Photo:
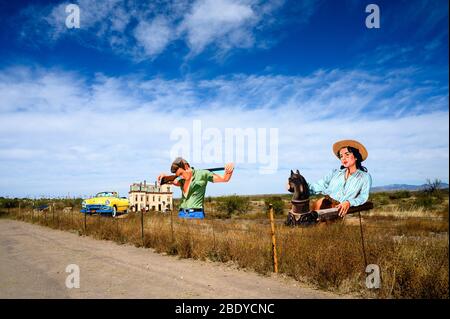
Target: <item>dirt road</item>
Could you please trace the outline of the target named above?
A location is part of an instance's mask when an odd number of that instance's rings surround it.
[[[88,237],[81,237],[75,234],[17,221],[0,219],[0,298],[330,298],[343,297],[306,287],[292,279],[279,276],[264,277],[251,271],[239,270],[223,264],[185,259],[157,254],[150,249],[138,248],[127,245],[119,245],[113,242],[96,240]],[[77,264],[80,269],[80,288],[67,289],[65,283],[68,275],[65,271],[68,264]]]

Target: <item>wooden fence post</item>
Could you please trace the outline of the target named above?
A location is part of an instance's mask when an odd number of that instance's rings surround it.
[[[171,241],[173,245],[174,240],[174,236],[173,221],[173,209],[171,209],[170,212],[170,217],[171,233]]]
[[[271,226],[271,230],[272,246],[273,258],[273,262],[274,272],[277,273],[278,273],[278,267],[277,252],[276,247],[275,228],[274,223],[273,208],[272,204],[269,204],[269,214]]]
[[[215,233],[215,229],[214,225],[215,227],[214,219],[212,219],[212,224],[213,240],[213,249],[215,253],[216,247],[216,240]]]
[[[144,212],[145,208],[143,206],[141,209],[141,232],[142,246],[145,247],[144,236]]]
[[[84,216],[84,228],[85,236],[87,231],[86,219],[87,217],[86,218],[87,213],[85,211]]]
[[[58,226],[57,225],[58,230],[60,226],[60,217],[57,211],[56,213],[56,217]],[[55,208],[55,203],[52,203],[52,209],[53,211],[57,210]]]

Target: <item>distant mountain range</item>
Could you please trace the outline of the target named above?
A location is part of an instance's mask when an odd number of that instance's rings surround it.
[[[389,185],[379,186],[371,188],[371,192],[397,191],[402,190],[414,191],[426,189],[428,185],[426,184],[419,185],[399,184],[391,184]],[[440,183],[439,188],[446,189],[444,188],[449,188],[449,184],[445,183]]]

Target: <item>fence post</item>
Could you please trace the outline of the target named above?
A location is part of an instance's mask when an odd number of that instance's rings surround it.
[[[174,237],[173,222],[173,209],[171,209],[170,212],[170,217],[171,233],[171,239],[172,245],[174,241]]]
[[[21,218],[21,204],[19,200],[19,221]]]
[[[141,209],[141,232],[142,246],[145,247],[144,242],[144,220],[143,215],[144,217],[144,212],[145,208],[143,206]]]
[[[215,226],[214,220],[213,218],[211,222],[212,226],[213,240],[213,249],[215,253],[216,247],[215,231],[215,229],[214,225]]]
[[[59,219],[60,217],[57,211],[54,202],[52,205],[52,210],[54,211],[55,217],[55,223],[58,225],[56,226],[58,230],[59,228],[60,221]]]
[[[114,218],[113,221],[114,222],[116,223],[116,231],[118,238],[120,234],[120,228],[119,224],[120,225],[119,223],[121,219],[117,218]]]
[[[269,214],[271,226],[271,232],[272,244],[273,260],[274,272],[277,273],[278,273],[278,269],[277,252],[276,247],[275,228],[274,223],[273,208],[272,204],[269,204]]]
[[[57,228],[59,229],[60,223],[60,217],[58,213],[59,212],[56,212],[57,226],[58,224]],[[57,210],[55,208],[55,203],[52,203],[52,209],[53,211]]]
[[[361,212],[358,212],[359,216],[360,233],[361,239],[362,250],[364,259],[365,267],[366,269],[368,264],[367,261],[366,252],[364,242],[363,230],[361,216]]]
[[[87,217],[86,218],[87,213],[85,211],[84,216],[84,228],[85,236],[87,231],[86,219]]]

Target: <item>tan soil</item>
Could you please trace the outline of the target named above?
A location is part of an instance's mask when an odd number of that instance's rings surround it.
[[[81,237],[76,234],[13,220],[0,219],[0,298],[343,298],[347,297],[317,290],[300,283],[291,278],[278,275],[266,276],[259,275],[251,271],[240,270],[225,264],[186,259],[154,253],[151,249],[138,248],[128,245],[119,245],[113,242],[97,240],[89,237]],[[64,271],[69,264],[77,264],[80,268],[80,288],[68,289],[65,285],[66,278],[69,274]]]

